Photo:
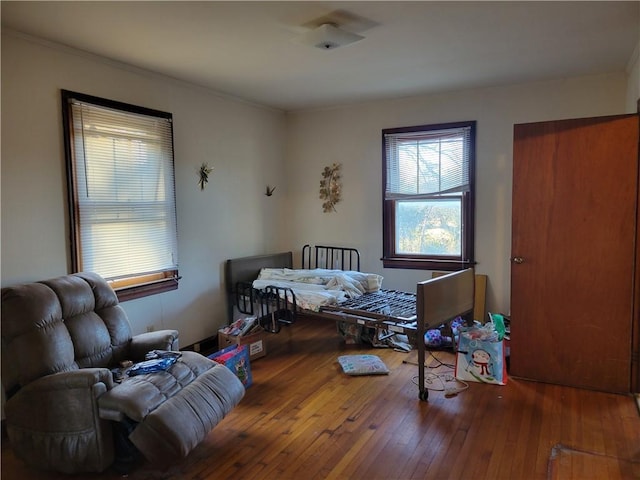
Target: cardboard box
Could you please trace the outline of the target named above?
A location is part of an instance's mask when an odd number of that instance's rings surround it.
[[[265,356],[266,354],[266,333],[260,326],[258,329],[248,333],[248,334],[235,336],[224,333],[221,329],[218,333],[218,348],[223,349],[232,345],[247,345],[249,350],[250,360],[252,361]]]

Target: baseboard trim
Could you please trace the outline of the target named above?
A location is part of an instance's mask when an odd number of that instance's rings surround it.
[[[218,350],[218,336],[212,336],[186,346],[180,349],[184,351],[193,351],[198,352],[204,354],[212,353]]]

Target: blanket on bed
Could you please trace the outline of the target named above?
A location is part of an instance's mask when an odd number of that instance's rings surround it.
[[[298,270],[283,268],[263,268],[253,284],[253,288],[261,290],[269,286],[273,286],[290,289],[295,294],[297,306],[307,310],[318,311],[321,306],[337,304],[349,298],[356,298],[366,293],[374,292],[381,289],[383,277],[377,274],[349,271],[322,269]]]

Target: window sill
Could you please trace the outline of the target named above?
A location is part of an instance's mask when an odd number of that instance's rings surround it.
[[[150,283],[129,286],[120,288],[115,290],[119,302],[123,302],[135,299],[153,295],[178,289],[178,282],[179,278],[173,277]]]
[[[383,268],[412,269],[446,271],[457,271],[466,269],[474,266],[476,262],[470,261],[451,260],[441,259],[421,259],[401,257],[382,257]]]

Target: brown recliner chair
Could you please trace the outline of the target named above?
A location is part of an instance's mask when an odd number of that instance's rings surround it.
[[[181,357],[169,370],[124,378],[121,383],[114,382],[112,371],[122,360],[141,361],[150,350],[178,350],[178,331],[164,330],[132,336],[129,322],[113,290],[100,276],[92,273],[78,273],[46,281],[2,288],[2,381],[6,396],[5,421],[11,447],[18,457],[34,467],[70,473],[103,471],[114,462],[114,431],[127,424],[128,438],[147,459],[165,465],[188,454],[241,399],[245,391],[239,379],[227,368],[193,352],[183,352]]]

